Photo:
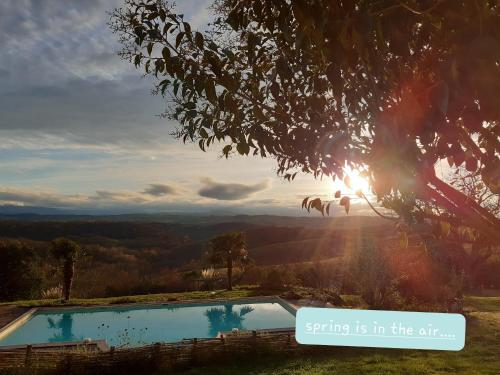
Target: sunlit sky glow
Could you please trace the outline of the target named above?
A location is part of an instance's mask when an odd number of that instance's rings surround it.
[[[252,157],[236,157],[228,160],[220,158],[217,148],[204,154],[194,145],[183,145],[169,136],[175,125],[156,116],[164,111],[165,104],[161,98],[150,96],[152,82],[116,55],[119,47],[106,25],[109,11],[120,4],[120,0],[3,0],[0,4],[0,80],[0,204],[8,204],[121,212],[167,211],[290,214],[303,214],[300,208],[301,199],[307,195],[331,198],[336,190],[347,188],[341,183],[325,179],[320,181],[308,176],[298,176],[292,184],[277,177],[275,160]],[[178,10],[197,27],[201,28],[209,21],[208,0],[178,0]],[[353,172],[353,189],[360,188],[367,194],[368,184]],[[353,202],[352,213],[363,214],[369,212],[366,207]],[[342,213],[342,207],[337,207],[332,214]]]

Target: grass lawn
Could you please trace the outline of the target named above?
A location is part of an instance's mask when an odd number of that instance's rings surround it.
[[[500,374],[500,297],[468,297],[467,302],[467,327],[465,348],[459,352],[452,352],[357,348],[349,348],[345,347],[331,348],[328,354],[320,354],[291,356],[277,355],[260,358],[253,358],[230,365],[198,368],[183,372],[184,375],[219,374],[223,375],[238,374],[262,374],[303,375],[326,374],[331,375],[340,374],[345,375],[374,374],[399,374],[412,375],[423,374],[427,375],[434,374],[485,374],[496,375]]]
[[[0,306],[7,305],[22,307],[47,307],[70,306],[80,306],[107,305],[127,303],[140,303],[163,302],[202,299],[240,298],[249,297],[281,294],[279,291],[271,290],[264,290],[255,286],[246,286],[242,287],[236,287],[231,291],[224,290],[206,291],[200,291],[176,293],[168,293],[117,297],[86,299],[71,299],[69,302],[65,303],[58,299],[32,300],[9,302],[0,303]]]

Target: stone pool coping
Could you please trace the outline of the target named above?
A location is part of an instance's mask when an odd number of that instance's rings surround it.
[[[77,341],[54,343],[47,343],[16,345],[0,346],[0,352],[5,351],[14,351],[25,350],[29,347],[33,350],[67,350],[78,349],[83,348],[92,351],[98,351],[102,352],[109,351],[109,347],[106,340],[100,340],[84,341]]]
[[[277,295],[272,296],[264,296],[225,298],[211,298],[171,301],[153,302],[140,302],[108,304],[102,304],[79,306],[80,305],[57,306],[45,306],[32,309],[40,312],[74,310],[112,309],[119,307],[125,308],[130,307],[136,308],[147,307],[174,306],[182,307],[183,306],[206,305],[217,305],[226,302],[239,302],[246,303],[269,302],[273,302],[278,303],[283,306],[286,310],[295,316],[296,315],[297,307],[296,307],[284,299]]]
[[[5,337],[24,324],[37,312],[41,312],[74,310],[90,310],[97,309],[102,310],[120,307],[124,308],[131,307],[139,309],[142,307],[180,306],[181,307],[185,306],[208,305],[219,305],[226,302],[257,303],[257,302],[266,303],[272,302],[280,304],[283,308],[295,317],[298,307],[294,305],[277,295],[273,296],[261,296],[237,298],[223,298],[219,299],[215,298],[174,301],[160,302],[148,302],[126,303],[84,306],[72,305],[74,306],[61,306],[39,307],[32,308],[9,323],[0,329],[0,340]],[[51,343],[32,344],[33,347],[52,348],[61,348],[64,346],[73,346],[83,344],[83,342],[67,342],[60,345],[55,345]],[[12,346],[4,346],[0,345],[0,351],[14,348]],[[16,345],[15,349],[25,348],[29,345]],[[267,331],[264,329],[257,331]],[[93,344],[99,340],[93,341]]]
[[[36,308],[31,308],[26,312],[22,314],[1,328],[0,329],[0,340],[21,326],[29,320],[35,313],[38,309]]]

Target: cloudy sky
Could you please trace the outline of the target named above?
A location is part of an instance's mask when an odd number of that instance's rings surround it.
[[[128,212],[156,212],[163,211],[263,213],[301,215],[300,200],[307,195],[332,195],[332,181],[317,181],[308,176],[300,176],[291,184],[277,177],[275,161],[252,157],[237,157],[227,160],[220,157],[217,149],[204,153],[191,144],[185,145],[169,136],[175,125],[157,116],[166,108],[162,98],[151,95],[152,82],[116,55],[119,46],[107,27],[107,12],[120,5],[122,0],[0,0],[0,204]],[[207,8],[209,0],[181,0],[176,8],[201,30],[211,16]],[[357,212],[365,209],[359,206]]]

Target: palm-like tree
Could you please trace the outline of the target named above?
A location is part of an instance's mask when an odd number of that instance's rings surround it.
[[[232,278],[233,268],[236,264],[245,265],[248,263],[248,253],[246,249],[246,241],[244,233],[240,232],[231,232],[229,233],[223,234],[213,238],[210,242],[210,248],[209,261],[215,266],[225,266],[227,269],[227,290],[232,290]]]
[[[233,305],[228,304],[223,307],[213,307],[206,310],[205,315],[208,319],[209,323],[209,333],[211,337],[215,337],[219,332],[225,332],[232,331],[233,328],[243,329],[244,316],[254,310],[251,306],[243,306],[239,312],[233,310]]]
[[[59,238],[51,242],[51,251],[53,255],[60,263],[62,270],[63,282],[62,298],[67,302],[70,298],[71,291],[75,270],[75,264],[82,251],[79,245],[75,242],[65,238]]]

